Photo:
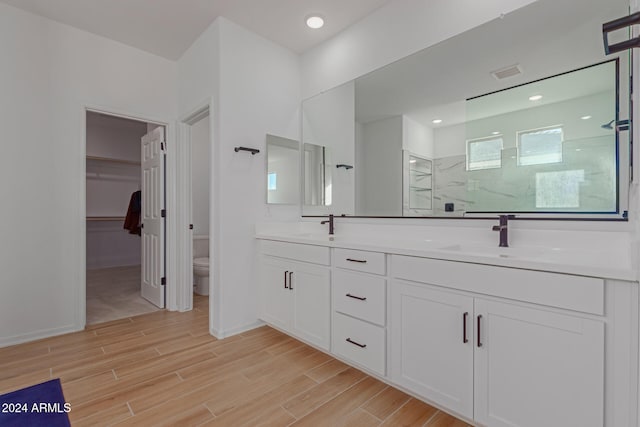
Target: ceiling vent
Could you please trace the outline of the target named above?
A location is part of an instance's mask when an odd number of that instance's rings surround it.
[[[491,72],[491,74],[496,80],[500,80],[512,77],[523,73],[521,66],[518,64],[516,64]]]

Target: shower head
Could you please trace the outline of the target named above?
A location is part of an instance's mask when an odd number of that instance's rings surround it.
[[[606,124],[601,125],[601,128],[606,129],[613,129],[612,123],[613,124],[615,120],[612,120]]]

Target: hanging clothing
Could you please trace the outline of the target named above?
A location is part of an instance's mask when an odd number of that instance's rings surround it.
[[[139,190],[132,194],[130,200],[129,205],[125,219],[123,228],[129,231],[130,234],[134,234],[141,235],[141,191]]]

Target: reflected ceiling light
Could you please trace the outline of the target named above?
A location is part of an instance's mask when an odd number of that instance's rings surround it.
[[[582,150],[579,148],[578,148],[574,151],[579,152]]]
[[[592,118],[592,116],[590,115],[584,115],[586,116],[582,116],[581,119],[583,120],[587,120]]]
[[[492,132],[492,135],[498,135],[501,133],[499,131],[496,131]]]
[[[438,124],[442,123],[442,119],[435,119],[433,120],[432,121],[433,124]]]
[[[417,160],[413,159],[408,162],[412,164],[413,164],[417,162]]]
[[[309,28],[316,29],[322,28],[324,24],[324,20],[321,16],[317,15],[311,15],[306,18],[306,24]]]
[[[537,101],[543,98],[543,96],[541,95],[532,95],[534,96],[530,96],[529,99],[531,101]]]

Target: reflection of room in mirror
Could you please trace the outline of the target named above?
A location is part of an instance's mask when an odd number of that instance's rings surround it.
[[[298,204],[300,199],[299,170],[299,145],[298,141],[271,135],[267,135],[266,139],[267,155],[267,203],[272,204]]]
[[[303,104],[303,136],[305,141],[340,149],[342,158],[352,152],[356,159],[351,163],[335,158],[338,163],[354,164],[353,175],[340,174],[339,179],[352,178],[356,181],[333,182],[332,190],[348,215],[351,202],[358,216],[462,216],[470,212],[541,213],[621,216],[628,204],[626,187],[615,183],[628,183],[628,133],[616,131],[615,121],[628,117],[628,55],[603,56],[601,24],[628,13],[628,3],[623,0],[538,0],[499,19],[493,20],[307,100]],[[433,160],[431,209],[427,209],[427,200],[414,192],[413,204],[424,208],[407,209],[411,201],[404,151]],[[584,178],[568,179],[572,184],[559,189],[554,178],[580,170],[584,170]],[[508,67],[516,69],[515,73],[501,73],[499,78],[491,73]],[[317,137],[324,134],[334,137],[320,144]],[[343,119],[354,117],[355,131]],[[545,22],[544,32],[540,31],[539,22]]]

